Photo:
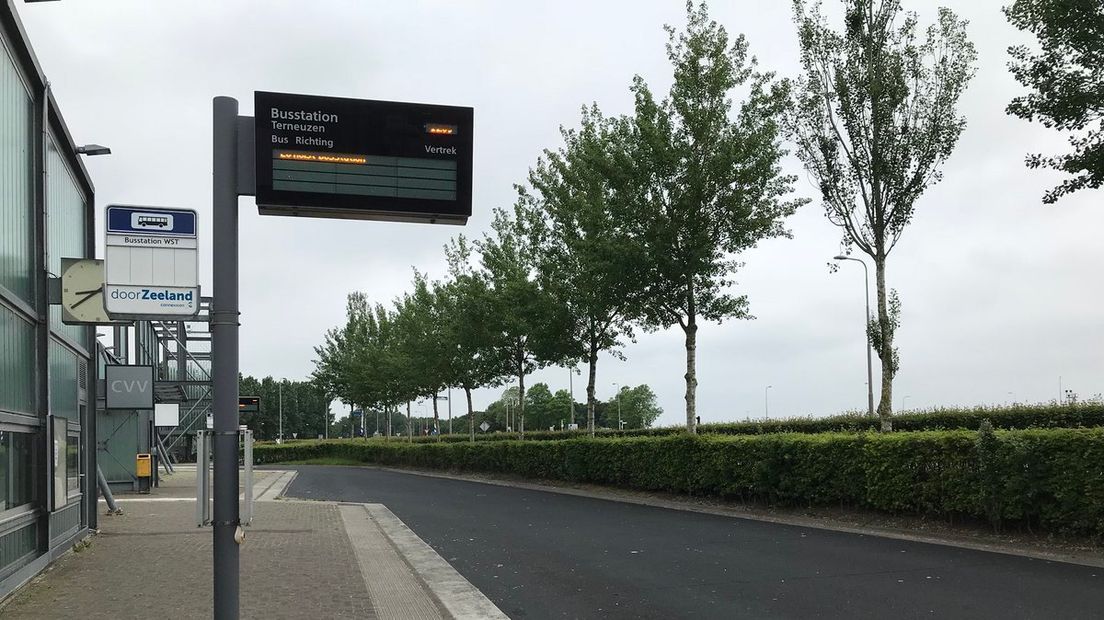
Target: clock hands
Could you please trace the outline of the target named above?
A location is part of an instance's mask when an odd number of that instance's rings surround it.
[[[85,295],[82,299],[71,306],[71,309],[74,309],[81,305],[96,295],[102,293],[102,288],[98,288],[90,290],[84,291],[79,291],[74,294],[79,295]]]

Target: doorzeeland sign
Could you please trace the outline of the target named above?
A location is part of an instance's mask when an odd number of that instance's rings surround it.
[[[259,92],[255,93],[256,202],[261,214],[463,224],[471,214],[473,108]]]
[[[198,279],[197,216],[194,210],[112,205],[107,207],[104,306],[111,318],[162,319],[177,319],[197,314],[200,304]]]

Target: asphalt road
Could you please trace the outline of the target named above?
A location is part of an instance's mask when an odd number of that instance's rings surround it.
[[[287,494],[300,498],[383,503],[512,618],[576,618],[623,617],[676,618],[1098,618],[1104,617],[1104,569],[941,546],[702,514],[559,494],[362,468],[303,466]]]

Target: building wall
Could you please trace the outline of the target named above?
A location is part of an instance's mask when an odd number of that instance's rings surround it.
[[[23,32],[11,0],[0,0],[0,598],[22,583],[95,526],[95,502],[94,417],[89,413],[94,400],[93,331],[89,326],[67,326],[60,321],[60,307],[48,303],[48,279],[60,276],[60,258],[93,257],[93,190]]]

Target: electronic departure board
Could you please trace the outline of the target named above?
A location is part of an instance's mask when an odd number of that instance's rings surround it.
[[[256,202],[262,214],[463,224],[471,214],[473,108],[259,92],[255,92]]]

